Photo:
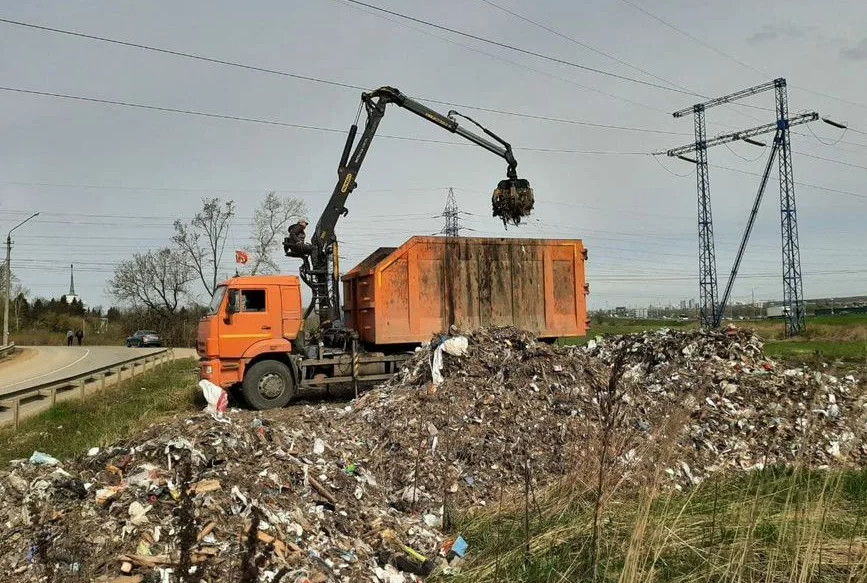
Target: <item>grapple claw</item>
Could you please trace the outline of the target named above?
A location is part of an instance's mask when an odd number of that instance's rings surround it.
[[[493,193],[492,202],[493,216],[500,217],[505,225],[512,224],[518,226],[522,218],[528,216],[534,207],[534,195],[528,181],[523,179],[507,179],[499,182]]]

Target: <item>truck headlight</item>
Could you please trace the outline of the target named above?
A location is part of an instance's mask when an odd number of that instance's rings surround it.
[[[213,371],[213,367],[210,365],[206,365],[205,367],[204,365],[204,370],[205,374],[210,375],[211,375]]]

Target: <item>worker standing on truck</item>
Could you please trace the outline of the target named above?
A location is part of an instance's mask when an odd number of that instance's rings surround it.
[[[305,219],[301,219],[297,222],[288,228],[288,235],[283,241],[284,252],[287,256],[303,258],[306,267],[308,264],[308,258],[313,250],[313,245],[305,242],[306,235],[305,230],[309,222]]]

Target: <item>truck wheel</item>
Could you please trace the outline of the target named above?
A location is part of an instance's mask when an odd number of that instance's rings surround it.
[[[275,360],[263,360],[255,364],[246,372],[242,385],[242,394],[249,405],[257,410],[261,410],[284,407],[294,396],[296,388],[289,368],[284,364]]]

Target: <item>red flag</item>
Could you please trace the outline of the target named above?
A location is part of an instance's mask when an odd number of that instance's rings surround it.
[[[247,263],[249,259],[248,255],[245,251],[241,251],[235,250],[235,257],[236,263],[243,265]]]

